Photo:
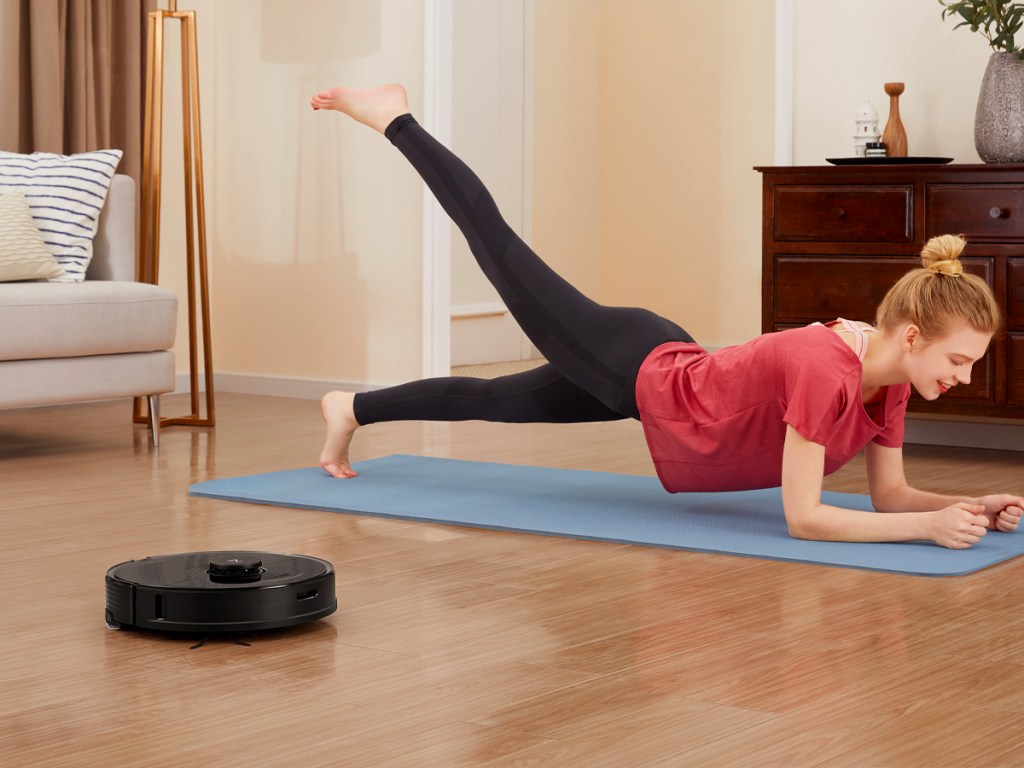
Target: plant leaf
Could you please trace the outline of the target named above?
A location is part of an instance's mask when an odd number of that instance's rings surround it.
[[[956,22],[954,30],[968,25],[972,32],[979,32],[985,36],[991,48],[1018,54],[1024,60],[1024,52],[1018,49],[1016,36],[1024,27],[1024,2],[1015,2],[1011,0],[937,0],[942,7],[942,20],[953,17]]]

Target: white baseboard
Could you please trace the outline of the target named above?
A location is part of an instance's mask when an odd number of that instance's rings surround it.
[[[953,418],[928,417],[911,415],[907,418],[905,426],[905,442],[911,444],[930,445],[1015,451],[1024,451],[1024,424],[1012,422],[1008,420],[964,420]]]
[[[451,318],[453,321],[458,320],[473,319],[483,317],[501,316],[509,314],[507,309],[502,302],[485,302],[483,303],[462,304],[453,306],[451,310]]]
[[[317,400],[321,399],[328,392],[338,390],[357,392],[380,388],[390,385],[384,384],[380,385],[324,380],[237,374],[215,374],[216,393],[247,394]],[[176,379],[176,388],[172,394],[188,394],[190,390],[190,378],[188,374],[177,374]],[[205,378],[200,375],[200,391],[205,391]]]
[[[451,318],[451,365],[456,366],[486,364],[524,359],[524,335],[515,320],[501,302],[461,305],[453,307]]]

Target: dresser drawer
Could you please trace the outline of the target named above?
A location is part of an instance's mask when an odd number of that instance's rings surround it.
[[[1012,330],[1024,330],[1024,258],[1012,258],[1007,260],[1007,296],[1006,317],[1007,327]]]
[[[908,271],[921,265],[916,257],[873,257],[777,256],[775,260],[774,291],[775,325],[798,324],[830,320],[840,316],[872,322],[878,305],[891,286]],[[993,281],[994,264],[991,258],[969,257],[963,259],[964,269],[982,277],[991,285]]]
[[[871,242],[912,243],[912,220],[913,188],[909,186],[807,186],[787,185],[775,187],[774,210],[774,237],[776,241]]]
[[[1008,373],[1008,388],[1009,404],[1024,407],[1024,334],[1011,334],[1009,338]]]
[[[963,234],[967,239],[995,242],[1012,242],[1024,239],[1024,187],[1017,185],[950,185],[935,184],[927,186],[926,199],[926,238],[944,234]]]
[[[920,260],[915,258],[884,258],[796,256],[777,256],[775,264],[775,322],[779,324],[806,324],[817,321],[829,321],[839,316],[873,323],[876,309],[887,291],[904,273],[920,265]]]

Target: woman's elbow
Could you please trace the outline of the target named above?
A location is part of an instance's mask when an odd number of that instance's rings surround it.
[[[835,509],[819,502],[817,503],[792,504],[784,507],[788,532],[790,536],[797,539],[817,541],[832,541],[843,540],[838,538],[837,523],[835,516]]]
[[[882,496],[871,495],[870,498],[872,506],[875,512],[885,513],[886,512],[894,511],[894,509],[890,502],[887,501],[886,497]]]
[[[786,517],[787,529],[790,537],[797,539],[810,540],[819,540],[821,537],[821,532],[815,524],[815,516],[812,510],[807,510],[791,511],[787,510]]]
[[[877,512],[891,512],[900,511],[902,507],[899,502],[899,490],[889,489],[885,491],[876,491],[870,492],[870,498],[873,509]]]

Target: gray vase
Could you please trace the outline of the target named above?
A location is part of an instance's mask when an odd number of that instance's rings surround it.
[[[1024,162],[1024,61],[1012,53],[992,53],[983,78],[976,111],[975,126],[975,145],[980,158],[987,163]]]

